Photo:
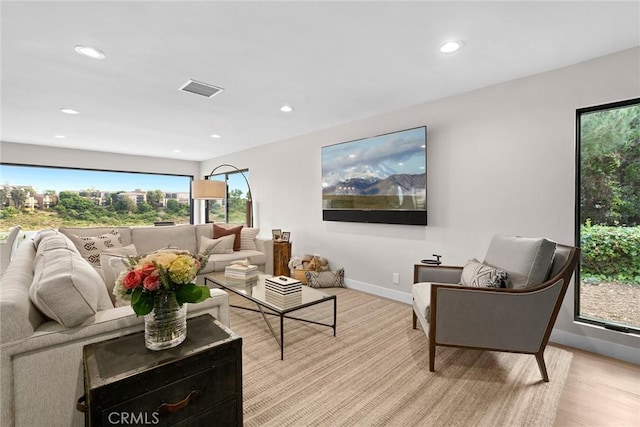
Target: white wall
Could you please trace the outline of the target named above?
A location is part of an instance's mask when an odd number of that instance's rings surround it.
[[[291,232],[294,255],[314,253],[327,257],[334,268],[344,267],[348,286],[409,302],[414,263],[435,253],[442,254],[445,264],[464,264],[470,257],[482,258],[492,235],[500,233],[547,237],[562,243],[574,244],[574,206],[575,119],[576,109],[640,96],[640,47],[583,63],[466,93],[407,109],[343,125],[203,162],[201,169],[202,176],[221,163],[230,163],[240,168],[249,168],[257,223],[266,237],[274,227]],[[322,146],[422,125],[428,126],[428,194],[429,226],[415,226],[323,222],[321,211],[321,168],[320,151]],[[551,340],[640,363],[640,337],[575,323],[573,319],[573,284],[567,294]],[[400,285],[391,284],[394,271],[400,274]]]

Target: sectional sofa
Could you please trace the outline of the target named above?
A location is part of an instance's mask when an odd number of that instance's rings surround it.
[[[212,224],[153,227],[127,227],[65,228],[41,232],[31,241],[23,241],[0,281],[0,426],[83,425],[83,415],[75,410],[75,401],[83,395],[82,350],[84,345],[144,330],[144,317],[136,317],[129,304],[114,308],[114,300],[110,293],[116,273],[110,270],[110,258],[123,254],[140,254],[170,246],[197,252],[213,238]],[[221,270],[234,260],[249,257],[263,272],[272,272],[273,250],[271,240],[257,238],[257,229],[246,229],[241,238],[244,245],[239,250],[228,253],[214,253],[199,278],[207,272]],[[188,317],[208,313],[229,326],[228,295],[219,289],[211,289],[211,298],[201,303],[188,305]]]

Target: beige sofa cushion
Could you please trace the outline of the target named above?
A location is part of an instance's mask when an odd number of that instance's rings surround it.
[[[103,280],[95,269],[79,255],[74,245],[70,242],[65,243],[66,238],[61,234],[56,234],[46,237],[40,241],[34,262],[34,274],[29,293],[32,302],[44,315],[67,327],[77,326],[92,316],[98,311],[113,308]]]
[[[120,235],[122,245],[125,246],[132,244],[131,229],[132,228],[123,226],[119,227],[109,227],[100,226],[96,227],[60,227],[58,231],[68,236],[72,234],[75,235],[85,237],[90,237],[102,235],[108,233],[113,230],[117,230]]]
[[[18,248],[16,255],[0,280],[0,339],[2,344],[31,336],[33,332],[44,320],[44,315],[30,302],[29,291],[33,278],[33,262],[36,252],[35,245],[26,242]]]
[[[169,247],[173,247],[188,251],[191,253],[196,253],[198,248],[196,242],[196,235],[194,225],[182,225],[159,227],[131,227],[132,236],[132,240],[139,254],[142,254]]]

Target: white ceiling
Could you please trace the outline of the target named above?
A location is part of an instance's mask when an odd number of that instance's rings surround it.
[[[393,2],[349,1],[345,2],[205,1],[1,1],[1,141],[35,144],[199,161],[441,98],[543,71],[550,70],[640,45],[640,1],[508,2]],[[226,89],[211,99],[178,91],[190,78]],[[93,60],[74,53],[75,45],[91,45],[107,53],[104,60]],[[448,39],[462,40],[466,46],[456,54],[442,55],[436,49]],[[58,112],[64,107],[80,111],[75,117]],[[278,108],[287,103],[296,109],[285,115]]]

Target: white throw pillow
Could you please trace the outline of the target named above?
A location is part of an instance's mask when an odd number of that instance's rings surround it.
[[[484,264],[475,259],[471,259],[463,268],[461,275],[460,284],[464,286],[479,287],[507,287],[508,274],[505,270]]]
[[[89,237],[83,236],[79,236],[71,234],[68,236],[75,245],[81,256],[89,262],[95,269],[100,269],[100,253],[107,249],[123,247],[120,233],[115,229],[103,235]]]
[[[115,297],[113,294],[113,289],[115,285],[115,282],[119,274],[126,269],[125,265],[121,261],[130,256],[137,256],[137,251],[135,245],[131,244],[120,248],[106,249],[100,255],[100,262],[102,274],[108,295],[115,304]],[[118,260],[121,262],[114,262]]]
[[[257,250],[255,240],[259,232],[259,228],[242,228],[240,233],[241,243],[240,250]]]
[[[199,252],[203,253],[213,245],[213,249],[212,254],[233,254],[233,247],[235,239],[235,235],[228,235],[216,239],[212,239],[205,236],[201,236]]]
[[[66,327],[74,327],[84,322],[98,311],[113,308],[111,301],[103,281],[97,271],[91,266],[76,252],[63,248],[56,248],[40,253],[34,263],[34,275],[29,294],[34,305],[46,316],[56,321]]]

